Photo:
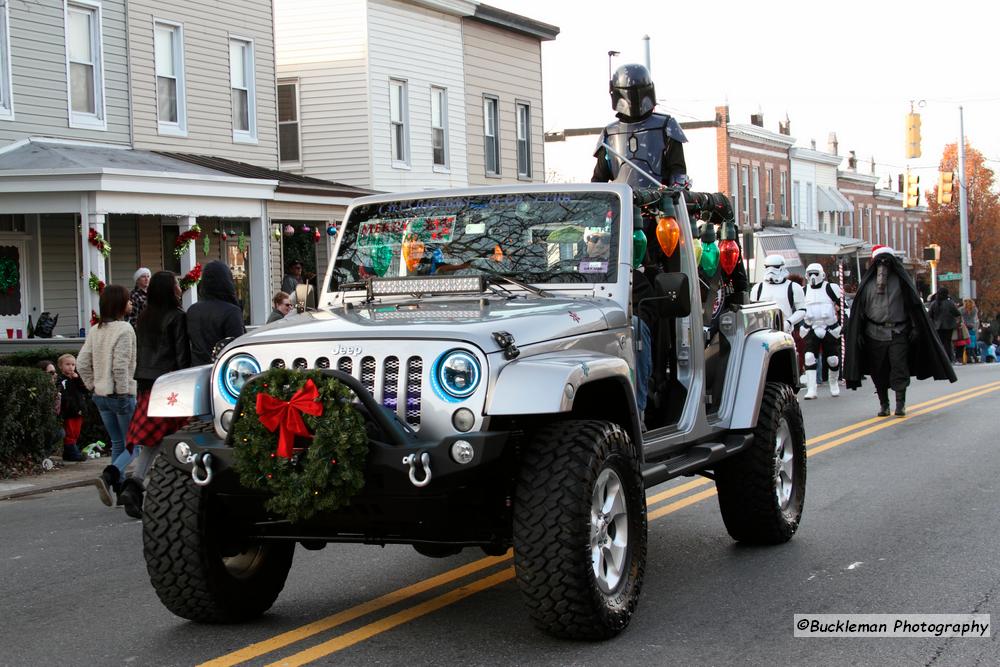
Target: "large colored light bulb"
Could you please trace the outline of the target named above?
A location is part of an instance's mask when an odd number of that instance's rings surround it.
[[[673,255],[677,247],[680,235],[680,229],[675,217],[659,217],[656,230],[657,239],[659,244],[665,255],[669,257]]]
[[[705,243],[703,241],[701,260],[699,263],[706,276],[710,277],[714,277],[719,267],[719,248],[715,242]]]
[[[719,245],[719,262],[725,274],[728,275],[732,273],[736,266],[739,260],[740,252],[739,247],[735,241],[731,239],[725,239]]]

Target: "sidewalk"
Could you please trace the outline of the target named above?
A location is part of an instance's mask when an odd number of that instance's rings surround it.
[[[53,461],[57,463],[57,467],[52,470],[36,475],[19,477],[14,479],[0,480],[0,501],[70,488],[92,485],[110,459],[106,457],[79,462],[63,462],[57,457],[53,457]]]

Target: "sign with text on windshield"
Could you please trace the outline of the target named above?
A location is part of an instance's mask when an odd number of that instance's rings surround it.
[[[358,247],[400,246],[404,240],[418,240],[425,243],[445,244],[451,241],[454,234],[456,215],[434,217],[421,217],[390,219],[373,219],[365,221],[358,228]]]

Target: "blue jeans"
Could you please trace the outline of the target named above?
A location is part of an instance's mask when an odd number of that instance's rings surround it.
[[[125,440],[136,404],[136,397],[128,395],[116,395],[102,396],[94,394],[93,399],[99,411],[106,429],[111,439],[112,449],[111,454],[112,464],[119,468],[123,479],[125,469],[134,455],[126,449]]]

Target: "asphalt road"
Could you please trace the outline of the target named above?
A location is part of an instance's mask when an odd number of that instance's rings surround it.
[[[424,558],[407,547],[331,546],[316,553],[299,548],[285,590],[269,614],[246,626],[200,626],[174,617],[162,607],[149,585],[141,552],[141,524],[101,505],[93,487],[0,502],[0,665],[91,665],[294,664],[633,665],[772,665],[1000,665],[1000,632],[986,639],[794,639],[794,613],[993,613],[1000,595],[1000,458],[997,454],[1000,401],[1000,365],[959,367],[959,384],[919,382],[910,391],[911,417],[872,420],[877,405],[869,390],[803,403],[809,440],[808,489],[802,527],[791,542],[780,547],[750,548],[736,545],[726,534],[710,482],[687,478],[650,490],[650,497],[671,494],[651,504],[648,564],[640,606],[627,632],[604,644],[556,641],[534,630],[520,603],[509,560],[484,560],[479,551],[441,560]]]

